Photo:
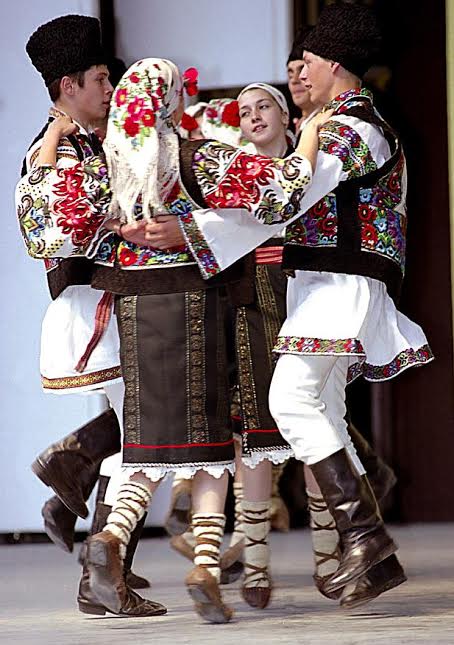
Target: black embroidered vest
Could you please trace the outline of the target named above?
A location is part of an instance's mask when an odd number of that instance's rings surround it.
[[[342,114],[356,117],[381,128],[390,147],[391,156],[382,167],[372,170],[364,175],[340,182],[334,191],[321,200],[298,220],[289,226],[283,256],[283,269],[288,271],[297,270],[319,271],[360,275],[380,280],[386,284],[389,295],[395,300],[399,298],[404,271],[405,252],[406,216],[395,209],[402,202],[403,178],[405,161],[401,145],[396,135],[388,125],[370,109],[362,106],[356,106],[344,110]],[[311,237],[310,226],[313,232]]]

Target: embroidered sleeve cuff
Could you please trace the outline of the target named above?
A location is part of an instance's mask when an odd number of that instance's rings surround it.
[[[208,279],[219,273],[221,269],[214,254],[207,243],[203,234],[196,222],[191,212],[179,216],[179,223],[187,243],[198,265],[203,278]]]

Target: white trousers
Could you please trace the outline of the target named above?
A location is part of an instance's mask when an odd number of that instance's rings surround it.
[[[281,433],[294,451],[295,457],[308,465],[314,464],[342,449],[346,449],[353,464],[359,475],[365,474],[365,470],[356,452],[347,429],[345,395],[349,358],[344,356],[304,355],[281,354],[276,365],[270,389],[269,400],[270,410]]]

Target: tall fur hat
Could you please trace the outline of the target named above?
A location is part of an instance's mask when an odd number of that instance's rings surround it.
[[[57,79],[73,73],[87,71],[92,65],[106,64],[107,58],[101,44],[101,36],[100,23],[96,18],[79,15],[62,16],[42,25],[31,35],[26,46],[26,50],[34,66],[41,74],[47,87]]]
[[[304,47],[303,45],[304,41],[312,30],[314,27],[303,25],[298,28],[294,40],[292,44],[292,48],[289,54],[287,61],[287,65],[291,62],[297,60],[302,60],[304,51]]]
[[[361,78],[375,62],[380,49],[381,37],[379,26],[376,17],[367,7],[355,4],[338,3],[324,8],[315,27],[304,39],[302,44],[305,50],[326,59],[339,63],[350,72]]]

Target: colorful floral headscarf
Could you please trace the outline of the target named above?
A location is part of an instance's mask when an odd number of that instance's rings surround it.
[[[205,109],[202,119],[201,131],[204,137],[208,139],[214,139],[230,145],[237,146],[242,145],[242,136],[240,126],[238,103],[235,99],[227,98],[212,99]]]
[[[178,130],[181,137],[187,139],[189,138],[189,133],[199,127],[199,124],[196,119],[196,115],[202,116],[205,109],[209,104],[201,101],[193,105],[186,107]]]
[[[124,221],[135,221],[134,206],[141,199],[144,217],[148,219],[153,216],[153,209],[162,209],[162,204],[177,179],[179,172],[179,147],[177,134],[171,116],[178,106],[182,92],[182,81],[177,67],[169,60],[149,58],[134,63],[121,78],[112,97],[106,138],[104,144],[112,193],[110,212]]]

